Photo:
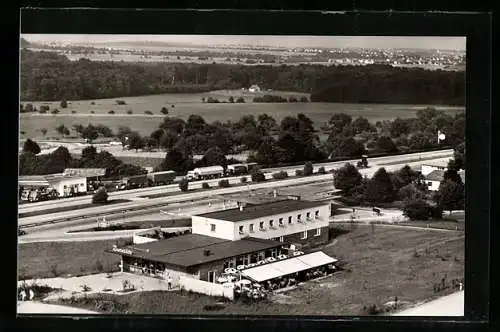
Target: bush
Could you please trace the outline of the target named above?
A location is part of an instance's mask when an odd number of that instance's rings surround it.
[[[326,171],[324,167],[320,167],[317,172],[319,174],[326,174]]]
[[[100,273],[102,273],[104,269],[104,267],[102,263],[98,258],[95,265],[97,271]]]
[[[60,111],[57,109],[53,109],[51,112],[51,114],[58,114]]]
[[[306,162],[304,166],[304,174],[305,176],[309,176],[313,174],[313,166],[311,162]]]
[[[245,99],[242,97],[238,97],[236,101],[236,103],[245,103]]]
[[[230,185],[228,180],[226,179],[222,179],[224,180],[220,180],[218,183],[219,187],[224,188],[229,187]]]
[[[205,189],[209,189],[210,187],[210,185],[208,183],[204,182],[202,184],[202,188]]]
[[[304,174],[304,170],[299,169],[295,171],[295,175],[298,176],[303,176]]]
[[[91,114],[95,114],[95,111],[91,110],[90,112]]]
[[[115,111],[114,110],[110,110],[109,112],[108,110],[108,114],[115,114]]]
[[[38,112],[41,114],[45,114],[48,112],[46,110],[40,109]]]
[[[252,181],[255,182],[262,182],[266,180],[265,177],[265,175],[259,170],[255,170],[257,171],[252,172],[251,177]]]
[[[243,183],[247,183],[248,179],[246,176],[244,176],[240,178],[240,182]]]
[[[186,179],[182,179],[179,183],[179,187],[182,192],[184,192],[188,191],[189,185],[189,181]]]
[[[51,108],[47,105],[41,105],[40,108],[42,110],[49,111],[50,109]]]
[[[288,177],[288,173],[285,171],[282,171],[273,173],[272,174],[273,179],[280,180],[280,179],[284,179]]]
[[[432,219],[438,219],[438,220],[442,219],[443,212],[443,208],[439,206],[431,206],[430,209],[430,215]]]
[[[107,203],[108,199],[108,195],[105,189],[104,188],[100,188],[93,196],[92,199],[92,203],[95,204],[103,204]]]
[[[167,108],[166,107],[162,107],[160,112],[165,115],[167,115],[169,112]]]
[[[129,109],[129,111],[128,109],[126,113],[130,115],[131,114],[133,113],[132,110]]]
[[[84,284],[80,285],[80,286],[83,292],[87,292],[91,290],[91,289],[87,284]]]
[[[63,108],[67,108],[67,104],[68,105],[66,100],[62,100],[60,103],[60,107]]]
[[[148,110],[144,111],[144,113],[148,115],[153,115],[153,112]]]
[[[95,105],[95,102],[93,101],[92,100],[90,104],[92,105]]]
[[[411,220],[428,220],[431,213],[431,208],[429,204],[425,201],[421,199],[413,200],[406,201],[403,210],[403,214]]]
[[[123,100],[117,100],[115,101],[117,105],[126,105],[126,102]]]
[[[303,102],[307,102],[310,100],[306,97],[304,96],[300,98],[300,102],[305,103]]]
[[[71,112],[72,114],[76,114],[77,113],[76,110],[72,110]]]

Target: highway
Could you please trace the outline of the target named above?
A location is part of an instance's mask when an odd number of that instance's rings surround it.
[[[417,158],[424,160],[428,160],[440,158],[450,158],[453,154],[453,150],[443,150],[413,154],[390,156],[369,159],[369,163],[372,169],[378,166],[385,166],[384,164],[398,163],[400,167],[407,163],[414,163]],[[139,196],[146,196],[158,194],[181,192],[177,184],[170,184],[172,185],[161,186],[108,193],[110,199],[126,199],[138,201],[149,200]],[[83,196],[58,200],[21,204],[18,208],[19,213],[24,213],[65,206],[74,206],[91,202],[91,196]],[[295,171],[299,169],[303,169],[303,165],[295,166],[263,169],[267,179],[272,179],[272,173],[285,170],[291,176],[295,175]],[[313,165],[316,172],[322,166],[327,171],[343,166],[346,162],[356,163],[358,159],[345,161],[328,163],[317,164]],[[207,182],[211,187],[217,186],[219,179],[195,181],[189,183],[190,189],[197,189],[201,188],[203,182]],[[227,178],[231,184],[240,183],[240,176]]]
[[[142,210],[149,208],[161,207],[163,205],[182,202],[197,201],[217,195],[236,193],[246,189],[257,189],[282,187],[315,182],[324,182],[332,179],[332,174],[323,174],[304,177],[287,179],[278,181],[254,183],[250,183],[245,186],[240,186],[218,189],[206,190],[189,193],[181,193],[169,196],[117,204],[106,206],[98,206],[85,209],[73,210],[23,218],[20,218],[18,223],[20,227],[25,227],[34,226],[46,223],[66,222],[72,219],[77,218],[81,220],[91,218],[95,218],[100,215],[120,214],[124,211],[133,209]],[[394,171],[401,168],[401,164],[406,164],[412,167],[419,166],[422,162],[416,162],[408,163],[404,162],[400,164],[393,164],[385,167],[389,171]],[[378,167],[373,167],[360,170],[361,174],[371,177],[378,169]],[[234,177],[232,183],[240,183]],[[141,211],[135,211],[127,213],[141,213]],[[441,158],[446,160],[448,158]]]

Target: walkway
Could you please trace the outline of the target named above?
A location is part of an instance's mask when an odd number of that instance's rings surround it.
[[[415,307],[392,314],[394,316],[464,316],[464,291],[460,291],[440,298]]]

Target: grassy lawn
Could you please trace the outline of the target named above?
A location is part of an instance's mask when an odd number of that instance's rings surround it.
[[[121,156],[117,156],[116,158],[127,164],[130,164],[142,167],[152,167],[154,168],[160,165],[164,160],[164,158],[146,157],[139,157]],[[166,156],[166,151],[165,154]]]
[[[344,269],[325,279],[309,282],[280,296],[287,299],[288,303],[267,300],[259,303],[247,304],[240,301],[226,303],[223,309],[212,313],[220,314],[293,315],[360,315],[365,314],[363,307],[373,305],[381,306],[397,296],[400,303],[415,303],[451,292],[450,287],[438,294],[434,293],[433,287],[435,283],[440,283],[445,273],[447,285],[455,278],[462,278],[464,274],[464,235],[459,233],[447,233],[407,229],[396,229],[375,226],[373,234],[371,226],[358,226],[339,236],[335,244],[324,248],[324,252],[345,262]],[[183,292],[158,292],[137,293],[120,296],[106,295],[91,296],[86,299],[65,300],[64,303],[89,309],[112,313],[163,314],[211,314],[203,308],[209,304],[215,304],[219,299],[202,295]]]
[[[114,204],[130,202],[130,200],[126,199],[113,199],[104,204],[98,204],[88,203],[76,205],[47,209],[22,213],[19,213],[19,218],[29,217],[49,214],[63,212],[72,211],[81,209],[85,209],[102,205],[110,205]],[[89,196],[89,200],[91,200],[91,196]]]
[[[191,227],[191,219],[187,218],[182,219],[170,220],[142,220],[130,222],[123,223],[112,226],[114,227],[102,228],[92,227],[90,228],[68,231],[68,233],[88,232],[97,231],[122,230],[145,229],[156,227]]]
[[[42,278],[46,278],[70,274],[74,276],[100,272],[97,265],[98,260],[102,264],[103,272],[118,271],[119,256],[104,252],[104,250],[110,248],[115,244],[121,245],[126,243],[124,240],[107,240],[103,241],[65,242],[47,242],[19,244],[18,249],[18,279]]]

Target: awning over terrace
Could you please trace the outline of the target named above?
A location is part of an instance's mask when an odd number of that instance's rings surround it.
[[[277,278],[295,273],[330,264],[335,263],[337,260],[320,251],[287,259],[259,266],[244,270],[241,271],[243,275],[257,282],[261,282]]]

